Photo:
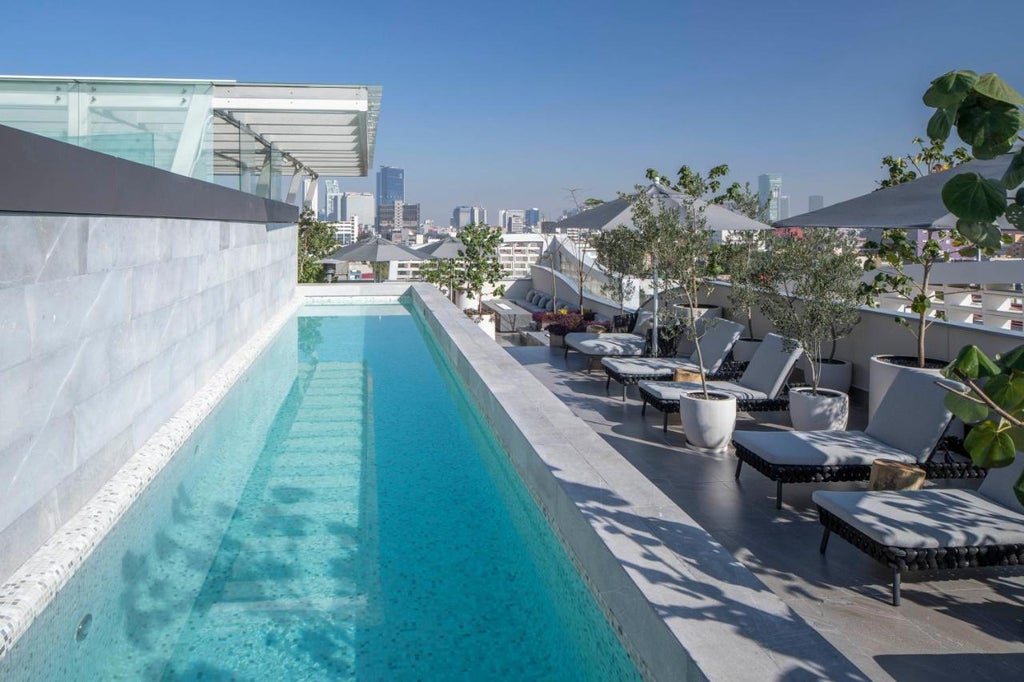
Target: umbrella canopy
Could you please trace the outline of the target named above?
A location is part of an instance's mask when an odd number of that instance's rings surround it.
[[[459,257],[465,247],[459,239],[449,236],[442,240],[434,241],[418,250],[420,253],[427,254],[436,259],[453,259]]]
[[[560,227],[596,230],[610,230],[622,225],[634,229],[631,207],[628,199],[620,198],[604,203],[558,222],[556,228]],[[757,221],[717,204],[713,204],[700,200],[693,200],[696,207],[703,210],[707,221],[707,229],[719,232],[771,229],[769,225]],[[655,199],[655,207],[660,205],[672,209],[681,210],[690,199],[683,194],[659,184],[653,184],[644,190]]]
[[[824,208],[775,222],[774,227],[894,228],[925,229],[952,229],[956,224],[956,217],[949,213],[941,198],[941,190],[949,179],[962,173],[973,172],[987,178],[1001,178],[1014,154],[1005,154],[989,160],[975,160],[949,170],[922,176],[912,181],[876,191]],[[1001,217],[998,223],[1001,229],[1014,229]]]
[[[411,248],[380,237],[373,237],[345,246],[330,254],[323,260],[375,262],[392,261],[417,261],[426,260],[429,256]]]

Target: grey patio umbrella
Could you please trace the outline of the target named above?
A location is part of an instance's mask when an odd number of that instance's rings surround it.
[[[697,208],[703,210],[707,223],[707,229],[718,232],[733,231],[765,230],[770,229],[769,225],[754,220],[720,205],[692,199],[680,193],[655,182],[643,190],[653,198],[655,209],[662,207],[671,210],[678,210],[683,214],[688,203],[692,201]],[[614,229],[621,225],[635,230],[630,202],[623,197],[599,205],[558,222],[555,227],[575,228],[601,231]],[[654,318],[653,329],[653,339],[657,339],[658,301],[658,288],[657,269],[655,264],[652,279],[654,294],[652,298]]]
[[[449,236],[442,240],[434,241],[419,249],[418,251],[429,255],[436,259],[453,259],[458,257],[464,249],[464,245],[459,239]]]
[[[428,256],[416,250],[380,237],[373,237],[345,246],[330,254],[322,261],[357,261],[374,263],[392,261],[416,261],[427,260]]]
[[[1001,178],[1013,155],[1007,154],[988,160],[975,160],[949,170],[923,176],[909,182],[876,191],[824,208],[775,222],[774,227],[894,228],[921,229],[952,229],[956,224],[956,217],[951,214],[942,202],[941,190],[950,178],[965,172],[973,172],[987,178]],[[1001,217],[998,224],[1001,229],[1014,229]]]

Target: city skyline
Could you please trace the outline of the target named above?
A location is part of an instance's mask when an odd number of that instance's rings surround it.
[[[983,40],[950,42],[927,39],[962,24],[961,6],[952,2],[862,2],[855,6],[782,2],[766,14],[741,11],[735,3],[676,3],[653,12],[639,12],[612,2],[520,3],[510,6],[447,5],[441,8],[398,0],[385,12],[368,5],[320,6],[317,21],[303,25],[301,56],[267,59],[263,45],[242,43],[225,52],[221,26],[228,7],[183,0],[172,7],[116,1],[62,8],[58,23],[48,3],[27,4],[6,18],[0,50],[7,73],[176,78],[231,78],[256,82],[367,83],[384,87],[375,156],[368,178],[340,178],[341,191],[374,192],[375,173],[385,164],[407,169],[406,200],[421,205],[424,217],[446,225],[454,206],[539,208],[551,220],[575,204],[563,187],[582,187],[581,197],[609,199],[643,181],[648,167],[672,176],[682,163],[702,171],[724,162],[732,168],[727,180],[752,183],[766,171],[782,175],[794,214],[814,195],[824,195],[832,204],[873,190],[882,176],[881,157],[911,152],[913,137],[923,136],[931,112],[920,100],[931,79],[956,67],[996,72],[1017,89],[1024,90],[1024,64],[1005,46],[1015,44],[1014,22],[992,22]],[[256,0],[231,24],[240,32],[257,35],[280,7]],[[500,41],[483,41],[470,47],[458,41],[422,39],[432,35],[478,35],[498,25],[523,39],[513,51]],[[82,35],[117,49],[55,50],[52,45],[71,45]],[[1015,16],[1017,2],[986,2],[986,14]],[[355,28],[347,41],[338,41],[335,28],[339,20]],[[159,21],[174,21],[175,35],[152,32]],[[474,103],[460,101],[466,83],[473,83]],[[772,79],[758,66],[770,58]],[[189,50],[180,49],[181,32],[188,34]]]

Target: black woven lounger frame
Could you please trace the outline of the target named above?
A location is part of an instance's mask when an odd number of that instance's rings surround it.
[[[744,463],[748,464],[771,480],[776,481],[776,509],[782,509],[782,484],[787,483],[803,483],[855,481],[870,480],[871,465],[785,465],[773,464],[742,445],[733,441],[738,460],[735,477],[738,481]],[[976,466],[968,460],[962,461],[953,460],[949,451],[956,448],[957,439],[946,438],[941,440],[926,462],[920,466],[925,470],[927,479],[962,479],[983,478],[988,470]],[[938,450],[945,450],[942,461],[933,461]]]
[[[830,535],[834,532],[857,548],[892,569],[892,604],[899,607],[901,598],[901,575],[902,571],[919,570],[952,569],[974,567],[1020,565],[1024,564],[1024,544],[935,548],[931,549],[903,548],[884,545],[870,538],[856,528],[827,510],[818,506],[819,520],[825,527],[819,550],[821,554],[825,553]]]
[[[774,398],[756,399],[737,399],[737,411],[753,412],[787,411],[789,407],[789,398],[788,394],[789,386],[785,386],[778,396]],[[669,414],[679,412],[680,403],[679,399],[662,399],[646,390],[641,386],[639,390],[643,401],[641,415],[645,414],[648,404],[663,413],[663,431],[667,432]],[[710,392],[715,390],[709,387]]]
[[[604,366],[607,375],[606,382],[606,393],[610,395],[610,384],[613,379],[623,385],[622,400],[626,400],[626,391],[628,386],[636,385],[641,381],[672,381],[674,377],[674,370],[652,372],[644,374],[632,373],[621,373]],[[735,381],[742,375],[748,363],[744,362],[724,362],[716,372],[707,376],[707,380]]]

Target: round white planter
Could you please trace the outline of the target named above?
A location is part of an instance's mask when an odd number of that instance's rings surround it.
[[[847,394],[836,390],[819,388],[816,396],[810,387],[791,388],[789,393],[790,407],[790,419],[795,430],[806,431],[845,430],[848,421],[849,409],[849,398]]]
[[[734,361],[739,362],[749,362],[760,345],[762,340],[760,339],[741,338],[737,340],[732,349],[732,356]]]
[[[852,365],[844,361],[825,361],[819,363],[820,378],[818,387],[848,393],[852,382]],[[803,373],[805,382],[810,383],[811,374],[810,369],[810,361],[807,355],[801,355],[800,366]]]
[[[730,443],[736,421],[737,402],[734,397],[721,394],[713,394],[716,398],[705,400],[701,392],[682,394],[680,400],[680,416],[682,427],[688,443],[700,449],[716,452],[725,451]]]
[[[937,377],[941,377],[941,367],[935,368],[917,368],[916,358],[909,358],[913,364],[895,364],[888,359],[893,358],[905,359],[909,356],[877,355],[871,357],[869,367],[868,421],[869,422],[899,371],[905,370],[922,371],[933,375]]]

